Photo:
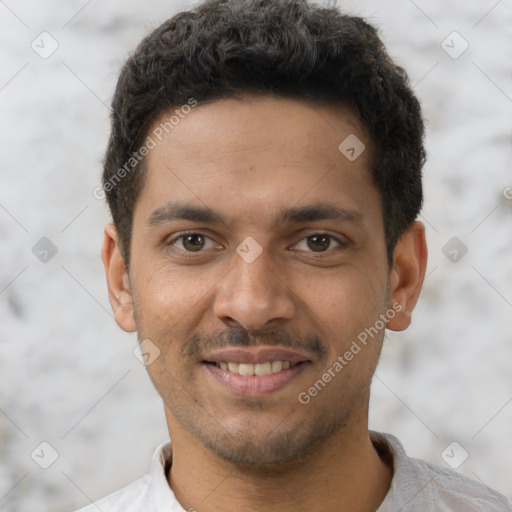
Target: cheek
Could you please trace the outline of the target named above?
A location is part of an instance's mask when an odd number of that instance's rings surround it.
[[[198,326],[206,315],[210,307],[211,295],[215,289],[215,283],[221,279],[223,274],[215,270],[208,272],[197,267],[184,267],[172,270],[168,262],[161,262],[141,271],[136,292],[137,329],[141,340],[149,338],[158,348],[160,355],[147,369],[153,381],[172,381],[173,377],[186,378],[193,368],[188,368],[182,357],[182,350],[188,339],[197,332]]]
[[[202,269],[198,266],[184,266],[173,269],[169,263],[164,261],[142,271],[138,280],[137,295],[137,301],[146,322],[150,319],[154,322],[167,324],[169,326],[181,320],[185,320],[187,316],[195,316],[214,285],[222,276],[221,272]]]
[[[353,264],[347,264],[333,271],[307,279],[302,280],[302,290],[300,296],[305,298],[304,302],[313,318],[325,326],[325,335],[329,338],[336,337],[348,338],[358,334],[362,330],[372,324],[381,312],[385,299],[385,283],[381,277],[368,273],[367,268],[363,268]]]

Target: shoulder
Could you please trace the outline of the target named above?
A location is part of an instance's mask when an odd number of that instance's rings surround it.
[[[172,460],[171,442],[167,441],[156,448],[151,460],[150,472],[132,483],[75,512],[129,512],[168,512],[183,511],[167,482],[167,470]]]
[[[411,459],[412,463],[416,465],[419,472],[424,473],[425,477],[431,484],[435,501],[442,511],[463,510],[466,512],[479,512],[484,510],[490,512],[512,511],[512,501],[503,495],[483,484],[466,476],[461,474],[454,470],[432,463],[417,459]]]
[[[149,473],[128,485],[108,495],[101,499],[96,501],[85,507],[75,512],[98,512],[99,509],[103,512],[138,512],[142,510],[142,507],[147,495],[150,479]]]
[[[451,469],[419,459],[408,457],[398,439],[390,434],[371,432],[371,438],[377,450],[392,460],[393,464],[393,478],[390,489],[378,512],[391,512],[397,510],[404,512],[416,510],[441,512],[480,512],[484,510],[488,512],[512,512],[512,500],[494,490]]]

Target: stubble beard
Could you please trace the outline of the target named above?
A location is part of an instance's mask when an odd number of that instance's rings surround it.
[[[286,416],[276,420],[276,424],[265,428],[266,432],[256,432],[252,424],[245,424],[235,432],[230,432],[222,426],[222,420],[218,420],[197,400],[182,386],[177,389],[162,388],[150,373],[150,377],[168,410],[184,429],[197,439],[208,449],[222,459],[238,466],[270,468],[306,458],[322,448],[330,440],[346,428],[354,410],[363,407],[367,413],[369,395],[370,381],[357,390],[350,403],[333,403],[329,413],[317,411],[314,417],[308,416],[303,420],[290,425],[289,417],[293,415],[295,408]],[[266,409],[265,400],[258,401],[250,400],[245,405],[246,409],[253,409],[255,414]],[[139,340],[145,339],[142,328],[143,322],[134,303],[134,312]],[[164,367],[162,371],[169,374],[168,382],[181,382],[178,378],[172,375],[168,368]],[[194,380],[192,373],[186,373],[188,384],[192,384]],[[308,407],[297,402],[296,407]],[[164,335],[158,339],[165,339]]]

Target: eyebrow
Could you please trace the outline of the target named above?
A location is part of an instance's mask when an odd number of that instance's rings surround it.
[[[299,207],[283,208],[274,220],[276,224],[312,222],[322,220],[333,220],[349,222],[360,222],[362,219],[362,214],[358,210],[342,207],[328,203],[318,203]],[[183,203],[170,202],[165,205],[154,210],[148,220],[149,227],[156,227],[164,223],[179,220],[185,220],[213,224],[227,224],[221,214],[206,206],[200,206]]]

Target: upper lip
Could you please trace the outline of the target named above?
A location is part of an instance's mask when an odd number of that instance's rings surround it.
[[[203,361],[216,363],[227,362],[250,364],[255,364],[264,363],[270,361],[289,361],[292,363],[297,363],[311,360],[308,357],[289,349],[265,346],[258,346],[245,348],[233,347],[211,352],[204,357]]]

